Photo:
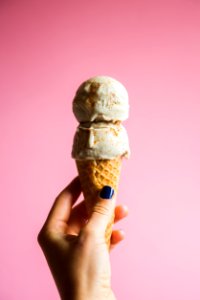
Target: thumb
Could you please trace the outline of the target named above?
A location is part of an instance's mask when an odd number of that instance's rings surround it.
[[[104,186],[102,190],[101,190],[99,194],[98,199],[92,210],[92,213],[90,218],[86,226],[98,232],[100,232],[104,234],[107,226],[111,219],[114,212],[115,202],[114,198],[113,197],[114,193],[114,189],[112,187],[108,186]]]

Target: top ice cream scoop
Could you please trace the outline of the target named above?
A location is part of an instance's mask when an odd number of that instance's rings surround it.
[[[77,91],[73,101],[73,111],[76,117],[79,122],[90,122],[99,121],[97,122],[106,121],[111,122],[122,121],[128,118],[129,108],[128,98],[128,94],[124,86],[118,81],[110,77],[106,76],[98,76],[91,78],[81,84]]]

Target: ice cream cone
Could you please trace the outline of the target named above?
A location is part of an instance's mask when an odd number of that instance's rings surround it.
[[[117,193],[122,161],[121,157],[116,157],[118,158],[107,160],[76,160],[77,167],[79,175],[83,193],[89,217],[92,212],[92,210],[98,198],[99,191],[106,185],[111,186],[114,190],[116,196]],[[110,247],[110,240],[112,232],[112,228],[114,220],[114,216],[113,214],[107,227],[105,234],[105,238],[108,248]]]
[[[126,130],[121,122],[128,118],[129,111],[128,94],[125,87],[119,81],[107,76],[95,76],[82,83],[78,89],[73,100],[73,111],[75,116],[79,123],[74,138],[72,150],[72,156],[76,161],[77,166],[88,213],[88,218],[92,214],[93,208],[98,200],[98,192],[105,186],[111,186],[114,190],[116,196],[118,188],[122,158],[128,158],[130,153],[128,136]],[[109,248],[112,231],[112,227],[114,220],[114,213],[107,227],[105,234],[105,240]]]

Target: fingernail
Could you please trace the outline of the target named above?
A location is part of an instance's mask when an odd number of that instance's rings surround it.
[[[103,199],[111,199],[114,193],[114,189],[112,187],[108,186],[104,186],[101,191],[100,193],[100,197]]]

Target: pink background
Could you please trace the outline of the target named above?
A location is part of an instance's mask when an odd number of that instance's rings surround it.
[[[128,204],[130,211],[129,217],[117,226],[126,230],[126,240],[112,252],[113,286],[118,299],[151,300],[200,300],[200,239],[199,235],[200,221],[200,143],[199,138],[200,120],[200,2],[196,0],[147,1],[142,0],[100,1],[2,0],[0,4],[0,91],[1,95],[0,122],[1,137],[0,156],[0,178],[1,194],[0,227],[1,244],[0,251],[0,300],[59,299],[56,289],[43,256],[36,241],[36,237],[57,194],[76,174],[75,164],[70,155],[73,135],[77,124],[71,110],[71,102],[76,89],[83,80],[93,75],[102,74],[113,76],[122,82],[129,90],[131,111],[129,120],[124,124],[129,132],[132,151],[131,159],[124,163],[119,192],[118,202]]]

